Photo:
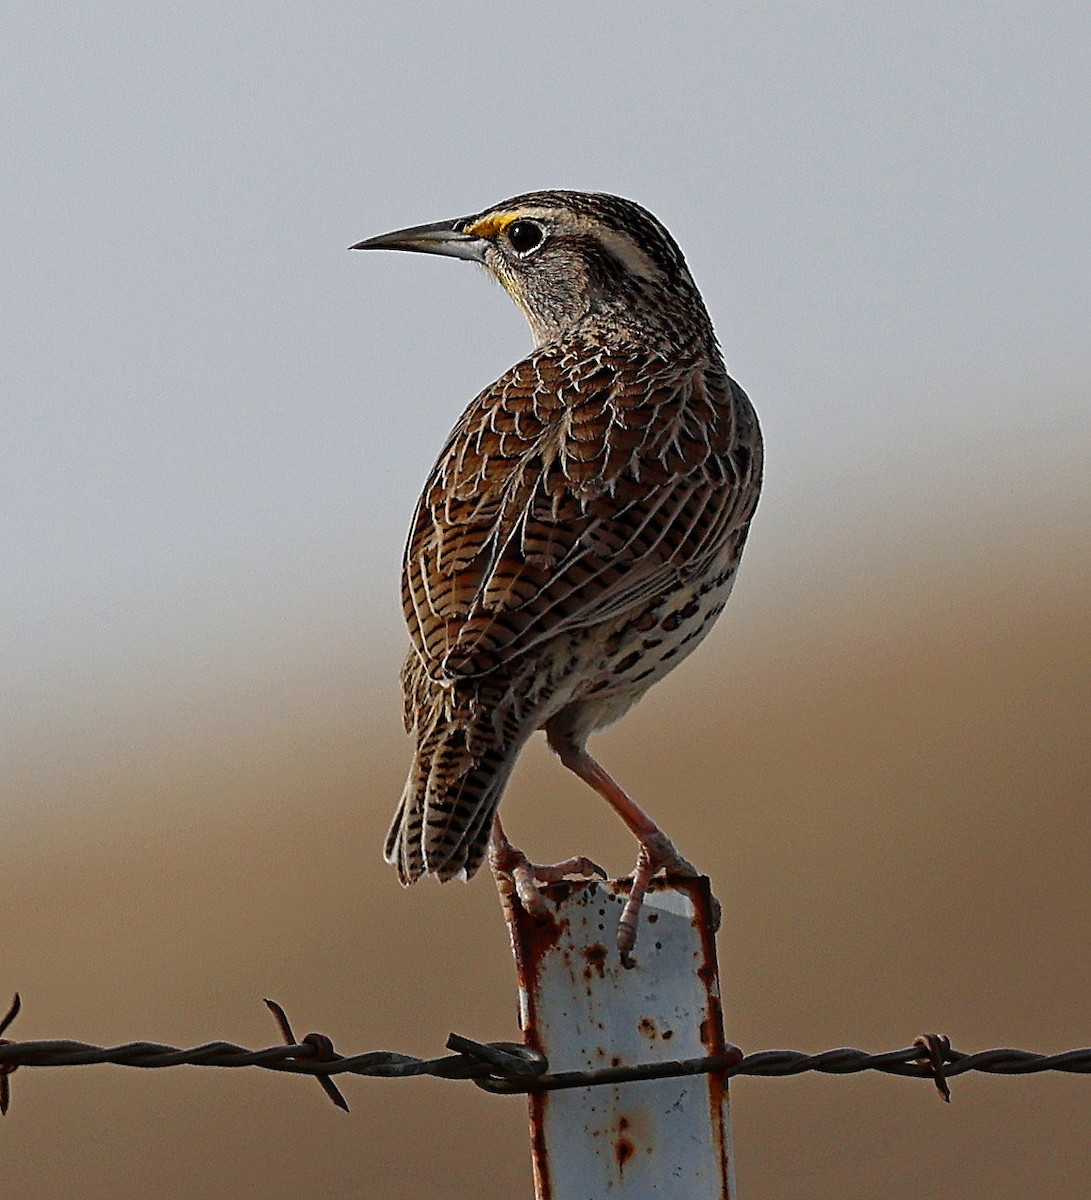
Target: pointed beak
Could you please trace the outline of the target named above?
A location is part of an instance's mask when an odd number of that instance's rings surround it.
[[[464,259],[480,263],[485,261],[484,254],[487,243],[484,239],[471,236],[461,232],[462,219],[445,221],[400,230],[370,238],[348,248],[354,250],[382,249],[420,252]]]

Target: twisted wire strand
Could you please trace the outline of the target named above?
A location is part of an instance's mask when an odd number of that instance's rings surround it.
[[[315,1076],[332,1102],[347,1112],[348,1106],[331,1077],[340,1073],[383,1078],[428,1077],[471,1080],[490,1093],[509,1094],[597,1086],[710,1073],[732,1076],[784,1077],[810,1071],[838,1075],[874,1070],[889,1074],[932,1079],[944,1099],[950,1101],[949,1078],[972,1071],[1016,1075],[1046,1072],[1091,1073],[1091,1047],[1050,1055],[1003,1047],[969,1054],[953,1049],[947,1036],[931,1033],[919,1036],[911,1046],[874,1055],[849,1046],[814,1054],[791,1050],[769,1050],[746,1055],[737,1046],[728,1045],[718,1054],[650,1063],[552,1073],[544,1056],[529,1046],[506,1042],[480,1043],[453,1033],[448,1039],[449,1056],[426,1059],[394,1052],[376,1051],[347,1056],[339,1055],[326,1035],[311,1032],[298,1041],[281,1005],[266,999],[285,1043],[256,1051],[222,1040],[185,1048],[140,1040],[107,1048],[73,1040],[12,1041],[2,1036],[21,1009],[18,993],[0,1024],[0,1113],[6,1113],[10,1099],[10,1076],[19,1067],[63,1067],[106,1063],[146,1069],[188,1065],[228,1068],[250,1067]]]
[[[732,1045],[719,1055],[591,1070],[550,1073],[546,1060],[529,1047],[503,1042],[483,1044],[452,1034],[447,1045],[457,1053],[428,1059],[393,1052],[375,1051],[346,1056],[323,1050],[310,1040],[253,1050],[222,1040],[185,1048],[147,1041],[135,1041],[107,1047],[72,1040],[8,1041],[0,1045],[0,1072],[19,1067],[62,1067],[105,1063],[147,1069],[187,1065],[228,1068],[255,1067],[290,1073],[324,1076],[347,1074],[383,1078],[428,1077],[448,1079],[471,1079],[492,1092],[512,1093],[589,1086],[716,1072],[729,1076],[785,1077],[810,1072],[842,1076],[871,1070],[908,1077],[934,1078],[936,1071],[921,1040],[911,1046],[874,1055],[850,1046],[812,1054],[794,1050],[767,1050],[747,1055]],[[1091,1074],[1090,1047],[1050,1055],[1012,1048],[999,1048],[970,1053],[946,1049],[941,1070],[948,1078],[971,1072],[1010,1075],[1056,1072]]]

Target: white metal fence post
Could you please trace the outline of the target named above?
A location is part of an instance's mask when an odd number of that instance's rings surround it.
[[[655,881],[644,902],[633,967],[622,967],[615,942],[618,919],[627,895],[627,882],[561,884],[544,889],[553,918],[535,921],[516,905],[508,912],[520,986],[520,1017],[525,1041],[548,1057],[551,1073],[718,1055],[724,1048],[718,973],[714,940],[717,907],[706,879]],[[726,1078],[711,1073],[691,1076],[535,1093],[529,1098],[536,1195],[539,1200],[648,1200],[736,1200]]]

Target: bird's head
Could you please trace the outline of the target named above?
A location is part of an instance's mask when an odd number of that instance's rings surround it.
[[[393,249],[437,254],[480,262],[503,284],[526,316],[538,344],[546,344],[591,321],[619,334],[640,334],[694,325],[711,333],[705,309],[678,246],[664,226],[650,212],[631,201],[607,194],[566,191],[540,191],[513,197],[472,216],[404,229],[362,241],[350,249]]]

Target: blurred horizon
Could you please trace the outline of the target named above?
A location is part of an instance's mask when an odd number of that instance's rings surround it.
[[[932,576],[934,608],[922,610],[905,578],[870,579],[870,600],[884,615],[863,633],[842,610],[762,626],[744,591],[708,649],[657,688],[594,748],[711,875],[726,914],[719,940],[728,1037],[747,1048],[900,1047],[925,1027],[949,1033],[961,1050],[1007,1045],[1052,1052],[1086,1044],[1091,976],[1084,945],[1090,766],[1083,736],[1091,675],[1088,560],[1067,551],[1037,559],[1039,587],[1025,588],[998,562]],[[260,997],[278,998],[297,1026],[330,1033],[340,1050],[391,1049],[433,1055],[451,1029],[484,1039],[516,1038],[514,974],[491,880],[401,890],[378,854],[409,751],[396,723],[394,678],[369,687],[315,658],[309,675],[220,702],[218,728],[194,709],[169,735],[138,737],[40,789],[36,825],[14,824],[16,855],[4,875],[3,941],[10,978],[25,998],[15,1037],[67,1036],[105,1043],[149,1037],[187,1045],[222,1037],[258,1047],[276,1040]],[[531,1194],[522,1103],[458,1092],[459,1122],[450,1123],[451,1083],[346,1080],[353,1115],[344,1119],[302,1080],[212,1072],[135,1073],[104,1069],[17,1074],[0,1177],[15,1195],[378,1195],[407,1198],[441,1186],[452,1196],[480,1194],[481,1150],[491,1146],[488,1173],[495,1194]],[[786,1195],[806,1173],[814,1196],[881,1195],[892,1173],[904,1182],[899,1195],[938,1195],[928,1182],[958,1172],[967,1195],[1022,1195],[1049,1179],[1051,1197],[1081,1196],[1091,1163],[1084,1131],[1090,1107],[1083,1078],[957,1079],[950,1108],[912,1080],[813,1078],[734,1081],[731,1091],[739,1172],[747,1195]],[[525,753],[504,805],[509,833],[541,859],[586,851],[620,874],[630,867],[634,846],[613,816],[554,762],[539,738]],[[157,1146],[183,1149],[165,1181]],[[406,1133],[427,1129],[427,1154]]]
[[[485,1040],[516,1038],[514,971],[491,880],[400,889],[380,850],[409,759],[397,677],[406,643],[397,588],[402,542],[420,485],[458,412],[531,345],[519,312],[475,270],[421,256],[348,254],[365,235],[466,213],[532,187],[575,186],[626,194],[656,212],[680,242],[711,311],[729,368],[756,403],[767,442],[767,479],[734,597],[706,645],[592,748],[710,876],[726,913],[719,941],[728,1037],[747,1049],[895,1048],[934,1028],[966,1051],[1007,1044],[1050,1052],[1088,1044],[1091,1012],[1086,910],[1091,869],[1091,340],[1091,241],[1085,235],[1091,8],[1066,2],[1038,12],[1012,2],[742,9],[675,6],[419,9],[214,5],[152,10],[110,1],[86,6],[9,4],[0,16],[2,199],[0,479],[4,870],[0,878],[0,983],[25,1001],[9,1037],[271,1044],[277,1036],[260,997],[280,1000],[298,1030],[322,1029],[340,1049],[438,1054],[450,1030]],[[532,1194],[523,1104],[441,1081],[345,1081],[351,1115],[336,1113],[311,1081],[239,1072],[18,1071],[0,1137],[0,1192],[28,1200],[112,1197],[472,1197]],[[1086,1200],[1091,1171],[1087,1077],[958,1078],[948,1107],[920,1080],[807,1077],[731,1084],[740,1197]],[[584,852],[624,875],[635,849],[619,822],[535,740],[523,756],[503,805],[511,837],[541,861]]]

